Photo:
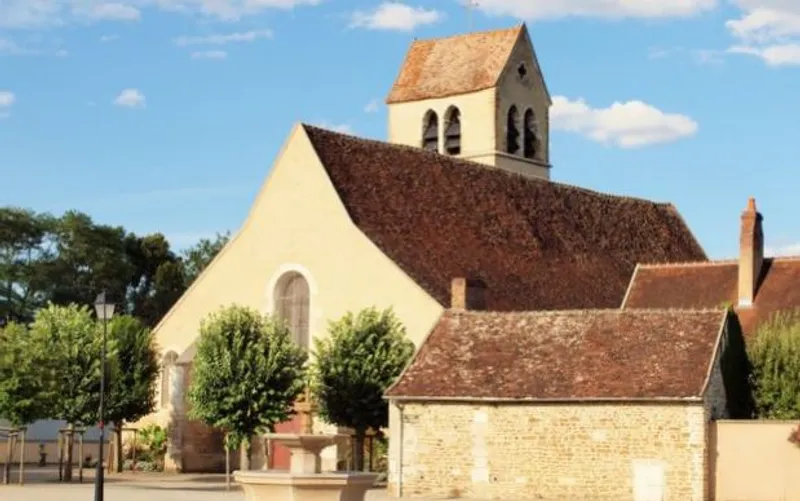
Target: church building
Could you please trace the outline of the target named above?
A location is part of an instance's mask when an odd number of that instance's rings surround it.
[[[157,411],[143,421],[170,427],[168,467],[185,473],[223,469],[222,435],[186,418],[186,396],[201,319],[221,307],[235,303],[285,318],[299,344],[310,348],[313,338],[325,336],[328,322],[366,307],[393,308],[417,347],[450,305],[453,278],[466,277],[464,284],[483,284],[482,308],[500,312],[608,308],[620,308],[636,264],[704,261],[707,256],[673,205],[604,193],[552,181],[549,142],[550,96],[526,26],[413,42],[388,97],[388,141],[369,140],[297,123],[288,135],[242,227],[154,329],[164,366]],[[287,457],[273,450],[270,466],[280,468]],[[336,451],[325,451],[326,468],[335,468]],[[298,423],[290,422],[281,429],[293,430]],[[331,429],[322,423],[314,423],[317,430]]]

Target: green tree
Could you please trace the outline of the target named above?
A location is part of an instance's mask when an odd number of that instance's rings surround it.
[[[128,297],[131,304],[130,312],[150,327],[154,327],[186,290],[182,260],[170,249],[169,243],[162,234],[156,233],[142,237],[130,234],[126,238],[127,254],[135,269],[134,276],[128,290]]]
[[[222,249],[230,241],[230,233],[227,232],[223,234],[217,233],[214,239],[203,238],[195,245],[183,251],[182,255],[184,264],[184,274],[187,286],[191,284],[210,263]]]
[[[122,472],[122,427],[125,422],[134,422],[151,413],[154,408],[157,378],[160,371],[157,352],[152,331],[137,318],[127,315],[113,317],[109,324],[109,340],[115,347],[116,358],[110,365],[114,372],[110,374],[105,420],[114,424],[116,445],[116,470]]]
[[[34,344],[27,330],[23,325],[12,322],[0,330],[0,418],[7,420],[14,427],[20,427],[48,417],[46,376],[41,369],[44,355]]]
[[[749,357],[752,364],[752,378],[756,408],[758,417],[766,419],[782,419],[787,420],[800,419],[800,310],[775,314],[771,319],[758,328],[754,339],[749,348]]]
[[[33,351],[46,354],[41,365],[45,373],[44,380],[49,384],[48,413],[50,418],[66,421],[70,427],[92,425],[98,422],[102,336],[88,306],[73,305],[66,306],[50,305],[38,311],[31,329]],[[108,374],[115,371],[113,365],[116,355],[113,340],[108,340]],[[70,435],[67,445],[67,461],[66,480],[71,480],[72,446]]]
[[[37,214],[32,211],[13,207],[0,208],[0,318],[21,322],[32,322],[35,311],[44,304],[49,297],[49,281],[48,271],[55,254],[52,242],[55,219],[46,214]]]
[[[395,316],[391,308],[381,311],[373,307],[365,309],[355,315],[350,311],[337,321],[330,323],[328,337],[315,340],[315,360],[313,366],[314,393],[320,407],[320,416],[331,424],[352,429],[355,433],[355,446],[354,467],[359,470],[363,469],[363,454],[366,432],[371,429],[377,432],[388,425],[388,405],[382,395],[400,374],[414,353],[414,345],[406,336],[404,327]]]
[[[250,438],[254,435],[273,430],[275,425],[288,419],[293,413],[293,403],[304,388],[305,365],[308,355],[293,339],[285,324],[260,315],[256,310],[233,305],[210,314],[202,323],[192,373],[192,380],[188,395],[191,406],[191,416],[227,433],[226,447],[229,451],[241,446],[242,454],[242,469],[249,469],[251,453]]]

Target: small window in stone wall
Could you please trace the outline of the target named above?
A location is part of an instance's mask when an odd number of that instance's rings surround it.
[[[506,128],[506,151],[511,154],[516,154],[520,150],[519,139],[520,135],[518,127],[519,119],[519,113],[516,106],[512,105],[507,113]]]
[[[175,365],[179,356],[173,351],[169,351],[164,356],[162,362],[161,387],[160,394],[160,404],[162,408],[167,408],[170,402],[171,397],[172,383],[175,373]]]
[[[303,275],[297,272],[288,272],[279,279],[276,286],[274,311],[279,318],[285,321],[293,335],[295,342],[308,350],[310,344],[309,333],[310,300],[308,283]]]
[[[445,116],[446,127],[445,132],[445,152],[451,155],[459,155],[462,149],[461,138],[461,117],[459,109],[453,106],[449,108]]]
[[[524,158],[532,159],[536,157],[538,146],[538,134],[536,120],[534,113],[532,109],[527,109],[524,116],[523,133]]]
[[[424,120],[422,143],[423,149],[431,151],[438,151],[439,136],[438,127],[438,116],[434,111],[430,110],[426,113]]]

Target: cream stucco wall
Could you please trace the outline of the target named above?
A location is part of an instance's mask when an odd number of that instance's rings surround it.
[[[201,319],[221,306],[235,303],[256,308],[265,313],[272,312],[272,288],[281,274],[291,270],[302,272],[310,284],[310,330],[312,337],[324,336],[328,321],[372,305],[382,308],[391,306],[407,329],[408,336],[418,345],[442,312],[442,307],[380,251],[351,221],[302,127],[296,126],[281,151],[242,228],[155,329],[156,341],[163,351],[171,349],[181,354],[198,336]],[[162,409],[142,421],[167,423],[170,409]]]
[[[492,154],[495,150],[495,134],[493,125],[495,118],[495,92],[493,88],[477,92],[442,98],[390,104],[388,108],[388,139],[390,143],[401,144],[420,147],[426,114],[430,110],[436,111],[439,121],[439,151],[443,154],[446,113],[450,106],[456,106],[461,114],[462,151],[460,157],[467,158]]]

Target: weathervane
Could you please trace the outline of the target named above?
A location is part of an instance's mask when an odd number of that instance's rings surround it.
[[[464,0],[465,7],[467,10],[469,31],[472,31],[473,27],[472,17],[473,9],[479,6],[478,0]]]

